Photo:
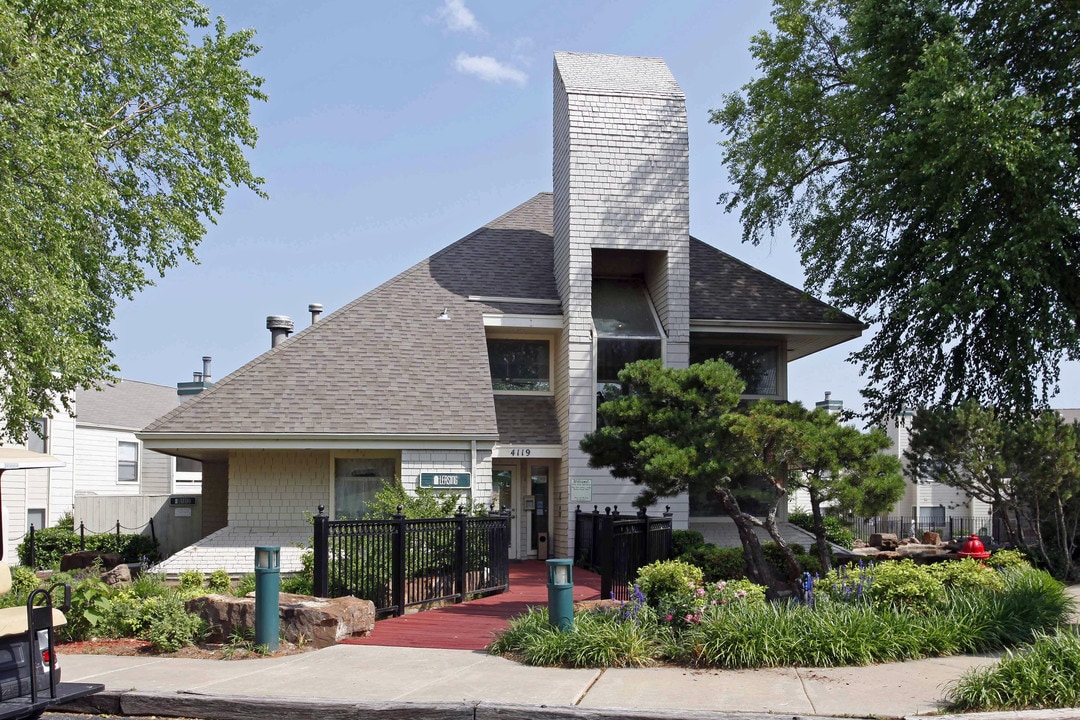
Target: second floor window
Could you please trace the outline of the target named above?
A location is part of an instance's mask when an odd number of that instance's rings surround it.
[[[121,441],[117,445],[118,471],[117,482],[130,483],[138,482],[139,476],[139,448],[138,443]]]
[[[487,342],[493,390],[515,392],[551,392],[550,344],[548,340],[531,339],[489,338]]]

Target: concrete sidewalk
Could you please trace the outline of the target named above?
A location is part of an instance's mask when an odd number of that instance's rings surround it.
[[[719,717],[717,713],[778,713],[788,716],[900,717],[937,712],[945,684],[969,668],[994,662],[993,657],[955,657],[876,666],[829,669],[791,668],[731,671],[702,671],[673,667],[595,670],[529,667],[481,652],[339,645],[321,650],[278,658],[229,661],[87,655],[62,655],[63,680],[104,683],[107,693],[96,701],[98,711],[122,714],[191,715],[208,718],[252,717],[255,705],[280,720],[312,716],[314,702],[321,718],[335,708],[349,708],[348,717],[373,717],[395,708],[411,717],[426,717],[425,706],[439,711],[431,717],[482,717],[481,707],[504,719],[510,707],[519,709],[512,717],[630,717],[627,711],[637,711],[639,717]],[[247,704],[243,716],[234,713]]]

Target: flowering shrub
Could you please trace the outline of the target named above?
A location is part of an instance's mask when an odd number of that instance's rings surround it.
[[[681,628],[700,623],[709,619],[717,612],[732,604],[765,603],[765,588],[745,579],[731,582],[723,581],[701,585],[688,585],[685,591],[670,593],[660,597],[657,602],[657,620],[677,628]]]
[[[644,595],[651,606],[657,607],[661,598],[671,595],[683,594],[689,589],[695,588],[701,585],[703,578],[701,569],[688,563],[678,560],[656,561],[640,569],[637,576],[636,584]]]

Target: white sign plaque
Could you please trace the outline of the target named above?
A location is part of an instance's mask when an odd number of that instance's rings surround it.
[[[572,478],[570,482],[571,484],[571,502],[590,502],[592,499],[592,482],[591,478]]]

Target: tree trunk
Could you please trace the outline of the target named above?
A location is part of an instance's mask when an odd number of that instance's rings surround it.
[[[715,488],[720,497],[725,510],[735,523],[743,547],[744,557],[748,579],[757,584],[765,586],[771,590],[775,590],[775,582],[769,565],[765,558],[761,544],[755,533],[751,517],[742,512],[738,505],[737,500],[726,486],[731,480],[725,477]]]
[[[821,502],[813,487],[809,487],[809,493],[813,518],[813,528],[816,540],[819,560],[820,561],[823,574],[829,572],[831,568],[830,556],[829,549],[826,538],[826,530],[821,509]]]
[[[786,496],[786,491],[782,486],[774,481],[776,494],[764,522],[764,526],[783,554],[787,566],[789,583],[793,591],[797,591],[802,573],[802,569],[794,553],[778,530],[775,517],[779,502]]]

